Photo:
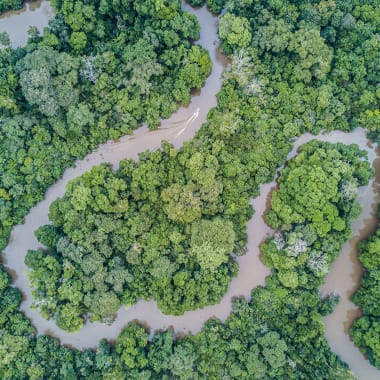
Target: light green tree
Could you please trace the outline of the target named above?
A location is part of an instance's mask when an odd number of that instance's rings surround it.
[[[228,261],[229,255],[232,252],[234,244],[235,236],[233,225],[230,221],[227,221],[220,218],[216,218],[212,220],[203,220],[193,223],[191,229],[191,250],[196,257],[199,264],[202,268],[209,270],[214,270],[222,264]]]

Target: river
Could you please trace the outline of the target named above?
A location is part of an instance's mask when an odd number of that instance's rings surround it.
[[[26,2],[20,10],[6,12],[0,15],[0,32],[6,32],[10,35],[11,45],[14,48],[22,46],[26,44],[28,36],[28,30],[30,26],[36,26],[41,33],[44,27],[47,27],[49,20],[53,18],[53,12],[50,6],[50,2],[45,0],[38,0],[40,1]]]
[[[378,224],[377,211],[380,200],[379,192],[380,180],[380,149],[366,147],[369,153],[369,159],[372,163],[375,173],[375,177],[371,181],[369,185],[360,189],[358,197],[358,200],[362,207],[362,212],[359,218],[352,222],[352,226],[353,234],[350,240],[345,243],[339,256],[333,263],[329,272],[325,279],[325,285],[320,289],[322,294],[334,292],[340,296],[341,300],[334,310],[334,312],[325,318],[325,335],[333,352],[339,355],[343,360],[349,364],[351,369],[360,379],[367,380],[380,380],[380,372],[365,359],[359,350],[352,342],[348,332],[354,320],[361,316],[361,310],[349,300],[354,292],[358,289],[363,272],[362,266],[358,258],[358,244],[375,233]],[[359,146],[363,147],[365,141],[361,140]],[[351,142],[358,143],[357,139]]]
[[[251,201],[256,213],[248,224],[248,250],[246,255],[237,258],[240,273],[229,283],[228,291],[219,304],[186,313],[181,316],[170,316],[162,314],[154,302],[140,301],[128,309],[122,307],[119,311],[115,322],[111,325],[97,323],[87,323],[80,332],[72,334],[60,330],[53,321],[45,321],[36,310],[30,309],[32,298],[26,275],[27,268],[24,263],[24,258],[28,249],[38,249],[40,245],[34,236],[34,232],[39,226],[49,223],[48,210],[52,201],[64,195],[67,182],[102,162],[111,162],[115,169],[122,158],[138,158],[138,153],[147,149],[153,150],[159,148],[161,140],[166,140],[172,143],[178,148],[186,141],[192,138],[205,120],[209,110],[216,106],[216,95],[220,89],[222,73],[228,62],[218,49],[219,42],[217,32],[218,18],[210,14],[205,7],[194,9],[184,4],[185,10],[196,15],[201,26],[201,35],[199,44],[209,51],[213,64],[212,72],[202,90],[194,95],[190,106],[181,108],[168,119],[163,121],[159,129],[151,132],[145,127],[141,127],[131,136],[125,136],[117,142],[108,142],[65,171],[63,177],[47,191],[44,201],[37,204],[25,218],[25,224],[17,226],[12,230],[10,242],[4,251],[5,265],[13,277],[14,283],[25,295],[20,308],[32,322],[39,334],[47,334],[60,338],[61,343],[80,349],[96,347],[101,338],[115,339],[126,324],[130,321],[137,321],[150,327],[151,331],[162,330],[172,327],[176,333],[195,333],[201,330],[205,321],[211,318],[216,317],[224,321],[231,312],[231,298],[235,296],[244,296],[248,299],[253,288],[259,285],[265,285],[265,277],[271,273],[260,261],[259,244],[274,233],[265,223],[262,217],[272,190],[275,186],[275,181],[260,186],[260,195]],[[357,308],[348,300],[352,293],[357,288],[362,272],[361,266],[357,259],[357,243],[373,232],[377,225],[376,212],[380,174],[380,162],[375,147],[369,145],[364,129],[357,129],[351,133],[337,132],[315,136],[305,134],[296,140],[288,158],[294,157],[299,146],[315,138],[321,141],[350,143],[355,143],[368,151],[370,161],[374,163],[376,177],[369,185],[360,189],[359,200],[363,208],[362,216],[352,224],[353,237],[343,248],[342,252],[333,265],[322,288],[320,293],[333,292],[340,294],[342,298],[334,313],[325,319],[326,335],[332,349],[346,361],[359,378],[365,380],[380,379],[380,372],[369,364],[351,342],[347,333],[347,327],[357,315]],[[27,14],[29,23],[45,27],[52,14],[47,1],[37,2],[37,9],[32,11],[32,5],[27,5],[24,12],[19,11],[0,17],[0,31],[7,30],[11,36],[12,46],[20,46],[27,40],[20,37],[19,28],[25,24],[25,19],[17,19]],[[11,23],[15,28],[8,27]]]

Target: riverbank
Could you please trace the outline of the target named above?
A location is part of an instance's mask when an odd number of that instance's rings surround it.
[[[259,285],[265,285],[265,277],[271,273],[260,261],[260,243],[274,232],[265,223],[262,217],[266,209],[267,200],[276,181],[260,186],[260,196],[251,201],[256,213],[248,224],[248,251],[246,255],[236,258],[240,269],[237,277],[231,281],[227,293],[219,304],[194,311],[188,312],[181,316],[170,316],[162,314],[153,301],[149,302],[141,301],[129,309],[122,307],[118,314],[116,321],[111,325],[107,325],[99,323],[87,323],[81,331],[71,334],[65,332],[56,327],[53,321],[47,321],[41,317],[37,311],[30,309],[32,299],[28,282],[25,274],[26,268],[23,262],[27,249],[37,249],[39,245],[32,232],[41,225],[48,223],[48,208],[51,202],[59,196],[63,195],[67,181],[78,176],[95,164],[103,161],[107,161],[115,164],[121,159],[119,153],[136,159],[139,149],[154,149],[158,139],[151,137],[160,132],[159,137],[163,134],[169,141],[175,137],[186,121],[170,129],[154,132],[141,133],[118,144],[113,144],[115,148],[119,147],[124,149],[109,149],[112,144],[106,144],[77,164],[76,168],[67,170],[63,178],[47,192],[45,200],[32,209],[24,225],[16,227],[12,233],[12,240],[5,251],[8,268],[18,274],[14,284],[23,291],[25,298],[21,308],[31,320],[40,334],[45,333],[60,338],[62,343],[81,349],[96,346],[101,338],[115,339],[128,322],[136,320],[150,327],[151,331],[162,330],[172,327],[176,333],[198,333],[202,328],[204,323],[210,318],[216,317],[224,321],[231,312],[231,298],[241,296],[249,299],[251,290]],[[295,156],[299,147],[312,139],[334,143],[341,142],[349,145],[353,140],[363,149],[367,150],[371,162],[377,158],[375,147],[369,147],[365,129],[358,129],[351,133],[346,133],[337,131],[324,135],[315,136],[306,134],[297,139],[287,159]],[[373,201],[368,195],[371,190],[371,184],[360,191],[363,195],[359,199],[365,214],[366,210]],[[325,287],[335,286],[333,282],[337,275],[332,274],[327,281]],[[197,119],[188,128],[193,128],[201,120]],[[356,226],[360,226],[360,222],[356,222]],[[342,346],[336,341],[337,346]]]
[[[341,298],[339,303],[335,308],[333,313],[324,318],[325,326],[325,335],[332,350],[348,363],[353,372],[357,375],[359,379],[368,380],[376,380],[380,378],[380,372],[366,360],[364,356],[352,341],[349,334],[349,330],[353,323],[361,314],[360,309],[350,300],[353,293],[358,289],[363,272],[363,268],[358,258],[358,246],[360,242],[366,239],[376,231],[378,221],[377,214],[378,204],[380,200],[379,188],[380,184],[380,152],[379,148],[374,147],[369,150],[369,158],[372,163],[375,174],[369,185],[359,190],[358,200],[362,207],[362,212],[359,218],[352,223],[352,229],[353,231],[351,239],[345,243],[339,256],[332,265],[329,272],[326,277],[325,284],[321,289],[321,294],[327,294],[332,292],[338,294]]]
[[[35,26],[42,33],[44,27],[47,27],[49,22],[54,17],[53,11],[50,5],[50,1],[44,0],[38,0],[40,1],[26,2],[20,10],[6,12],[0,15],[0,32],[7,32],[10,37],[11,47],[16,48],[25,45],[28,37],[28,31],[31,26]]]
[[[145,322],[145,316],[149,316],[153,319],[146,321],[150,326],[152,330],[169,328],[177,317],[163,316],[160,321],[160,313],[153,302],[140,302],[130,309],[120,308],[116,322],[111,326],[98,323],[88,324],[79,332],[75,334],[69,334],[59,329],[53,321],[47,321],[41,317],[37,310],[30,309],[32,302],[31,292],[26,273],[27,269],[24,263],[24,258],[28,249],[36,249],[40,246],[33,233],[39,226],[49,223],[48,216],[48,210],[52,201],[64,195],[66,185],[68,181],[79,176],[93,167],[103,162],[111,162],[116,170],[119,161],[126,157],[136,159],[139,153],[148,149],[153,150],[157,149],[163,140],[169,141],[177,148],[194,136],[196,132],[206,120],[208,111],[217,105],[216,95],[220,90],[222,84],[221,75],[228,62],[227,58],[220,53],[218,46],[218,17],[214,16],[204,7],[195,10],[189,6],[184,4],[184,9],[195,15],[202,26],[200,38],[198,42],[201,46],[208,50],[213,63],[212,72],[201,91],[193,96],[191,104],[187,107],[182,107],[167,120],[162,121],[160,128],[154,131],[150,131],[144,126],[135,131],[132,136],[125,136],[117,142],[109,142],[100,146],[95,151],[76,163],[75,167],[66,170],[61,180],[55,184],[46,192],[44,200],[31,209],[30,213],[25,217],[25,223],[14,228],[12,232],[10,241],[4,252],[6,268],[13,274],[14,284],[24,293],[24,300],[21,305],[21,309],[33,323],[39,334],[47,334],[61,338],[61,343],[70,345],[80,349],[88,347],[95,347],[101,338],[115,339],[126,324],[130,321],[138,319]],[[205,320],[209,319],[210,311],[205,309],[203,318],[198,320],[190,321],[191,317],[187,316],[181,321],[176,321],[177,331],[195,331],[196,326],[202,326]]]

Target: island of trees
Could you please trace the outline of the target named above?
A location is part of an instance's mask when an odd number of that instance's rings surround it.
[[[244,254],[246,245],[246,223],[253,213],[249,200],[258,194],[259,185],[273,179],[276,168],[283,164],[295,138],[303,133],[337,129],[351,130],[360,125],[367,127],[374,139],[379,133],[380,4],[376,1],[298,1],[246,0],[208,3],[216,12],[227,6],[218,27],[223,51],[232,58],[216,106],[195,138],[178,150],[164,142],[160,151],[141,153],[138,162],[123,160],[115,173],[109,165],[102,165],[69,183],[65,196],[52,204],[49,214],[54,225],[41,227],[35,234],[49,250],[28,252],[27,258],[36,304],[46,318],[55,318],[58,325],[71,332],[82,327],[84,315],[89,314],[93,320],[109,320],[122,303],[129,305],[139,298],[156,299],[162,311],[175,314],[219,301],[237,268],[232,255]],[[364,153],[355,146],[315,142],[307,143],[282,171],[265,220],[278,232],[262,246],[264,263],[273,270],[264,287],[253,289],[251,300],[235,299],[231,316],[224,324],[217,320],[208,321],[201,333],[178,340],[171,331],[156,333],[150,342],[148,330],[130,323],[113,344],[102,341],[96,351],[81,352],[60,346],[52,337],[34,335],[33,329],[18,308],[22,294],[10,285],[9,275],[1,271],[0,343],[0,377],[7,379],[19,378],[198,379],[349,379],[354,377],[343,362],[331,352],[324,337],[322,317],[330,312],[337,301],[332,295],[322,300],[317,292],[330,265],[351,233],[349,224],[361,212],[355,200],[357,187],[367,184],[372,173]],[[1,49],[2,163],[1,215],[4,246],[11,226],[18,222],[66,166],[102,141],[122,135],[145,120],[154,128],[162,116],[170,115],[178,101],[189,102],[189,88],[201,86],[211,67],[207,54],[187,41],[198,33],[194,18],[180,12],[179,1],[113,2],[56,1],[57,16],[42,37],[34,35],[25,49]],[[376,365],[376,323],[371,337],[361,331],[375,319],[376,308],[362,303],[366,316],[354,326],[354,340],[369,353]],[[366,255],[365,265],[376,265],[375,255]],[[372,283],[376,268],[363,279]],[[354,299],[369,299],[361,289]],[[142,72],[138,72],[142,62],[149,62]],[[55,160],[45,159],[50,151]]]
[[[300,152],[281,173],[278,190],[273,193],[271,208],[266,215],[268,223],[279,231],[263,245],[264,261],[273,270],[264,287],[253,289],[251,302],[241,299],[234,300],[232,314],[225,324],[211,319],[201,333],[178,340],[171,331],[155,334],[151,342],[145,329],[133,323],[129,324],[117,339],[114,346],[102,341],[96,353],[92,351],[80,352],[61,347],[56,340],[43,335],[31,340],[32,328],[17,309],[21,298],[20,291],[9,286],[9,277],[2,272],[2,327],[6,333],[1,337],[3,345],[12,349],[0,351],[4,360],[0,366],[0,373],[5,378],[49,378],[55,376],[84,378],[88,376],[108,379],[141,379],[170,378],[189,379],[198,378],[217,379],[225,377],[254,379],[308,379],[312,378],[349,379],[352,375],[345,365],[331,352],[324,337],[322,316],[330,312],[337,300],[333,297],[321,299],[318,294],[318,288],[331,263],[351,233],[349,224],[361,210],[355,200],[357,187],[366,184],[372,173],[368,163],[364,159],[366,154],[354,145],[332,144],[313,141],[302,147]],[[33,273],[49,272],[52,277],[59,266],[53,260],[55,255],[45,255],[44,265],[35,269]],[[66,318],[62,287],[58,289],[58,324]],[[320,186],[322,178],[330,178],[329,187]],[[31,252],[37,263],[44,252]],[[44,237],[54,240],[57,235],[45,233]],[[308,192],[294,191],[301,187]],[[86,281],[78,276],[77,283]],[[70,277],[61,284],[71,283]],[[70,284],[71,294],[76,293]],[[325,217],[330,223],[323,223]],[[318,346],[318,355],[314,354]]]

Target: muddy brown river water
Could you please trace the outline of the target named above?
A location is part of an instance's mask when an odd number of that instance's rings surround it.
[[[103,162],[111,162],[116,168],[120,160],[127,157],[136,159],[140,151],[157,149],[163,139],[172,143],[178,148],[186,141],[192,138],[205,120],[209,110],[216,106],[216,96],[222,85],[222,73],[229,61],[218,51],[218,18],[212,15],[204,8],[194,9],[184,4],[184,9],[196,15],[201,26],[201,39],[197,42],[209,51],[213,64],[213,70],[205,85],[200,92],[194,95],[189,106],[181,108],[168,119],[163,121],[159,129],[152,132],[145,127],[141,127],[131,136],[126,136],[117,141],[104,144],[76,164],[75,168],[68,168],[61,179],[46,192],[44,201],[37,204],[26,217],[23,225],[16,226],[12,232],[9,244],[4,251],[4,261],[8,270],[13,275],[14,283],[25,295],[20,309],[25,313],[40,334],[47,334],[60,338],[62,343],[80,349],[96,347],[101,338],[115,339],[128,322],[136,320],[150,327],[151,331],[167,329],[171,327],[178,333],[195,333],[201,330],[206,320],[216,317],[224,321],[231,312],[231,298],[235,296],[243,296],[248,299],[253,288],[259,285],[265,285],[265,277],[271,273],[260,261],[259,244],[274,232],[265,224],[262,217],[275,182],[260,186],[260,196],[251,201],[256,213],[248,224],[248,250],[246,255],[236,258],[240,269],[237,277],[231,281],[228,291],[219,304],[186,313],[181,316],[170,316],[162,314],[153,301],[149,302],[141,301],[129,308],[122,307],[119,311],[115,322],[111,325],[96,323],[87,323],[81,331],[72,334],[60,330],[53,321],[45,321],[37,311],[30,308],[32,301],[31,292],[27,279],[27,269],[24,263],[24,258],[28,249],[38,249],[40,245],[34,236],[34,232],[39,226],[49,223],[48,210],[52,201],[64,195],[67,182]],[[348,300],[359,284],[362,271],[357,255],[357,244],[376,230],[377,223],[376,210],[379,199],[380,161],[376,147],[370,145],[364,130],[359,128],[350,133],[338,132],[315,136],[305,134],[296,140],[293,149],[288,155],[288,159],[295,155],[299,146],[315,138],[322,141],[350,143],[355,143],[368,152],[370,162],[374,165],[376,175],[369,185],[360,189],[359,201],[363,209],[361,216],[352,224],[353,236],[344,246],[340,255],[333,265],[321,290],[322,295],[331,292],[337,293],[342,297],[333,314],[325,318],[326,336],[333,351],[342,357],[360,379],[367,380],[380,379],[380,372],[370,365],[350,340],[346,331],[358,314],[358,309]],[[35,25],[41,30],[53,15],[48,1],[40,1],[26,5],[21,11],[4,13],[0,18],[0,31],[6,31],[10,34],[12,46],[16,47],[25,44],[29,25]]]
[[[31,25],[37,27],[40,32],[42,32],[44,27],[47,27],[49,20],[53,18],[54,14],[50,6],[50,2],[45,0],[38,0],[40,1],[26,2],[20,10],[6,12],[0,15],[0,32],[6,32],[9,34],[11,42],[11,46],[15,48],[26,44],[28,36],[28,31]]]

